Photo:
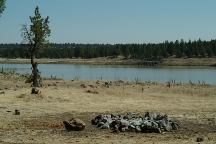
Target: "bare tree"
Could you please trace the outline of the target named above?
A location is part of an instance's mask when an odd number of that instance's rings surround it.
[[[29,46],[29,51],[31,60],[32,70],[31,78],[32,86],[35,87],[41,87],[42,85],[42,81],[39,70],[38,69],[38,64],[35,60],[37,54],[39,50],[40,49],[48,43],[47,37],[48,38],[50,35],[51,31],[48,24],[49,24],[49,17],[46,17],[45,19],[41,17],[41,15],[39,11],[39,7],[37,5],[36,9],[35,7],[34,16],[30,16],[30,18],[31,24],[29,28],[28,27],[27,25],[23,25],[22,29],[22,33],[23,39]]]

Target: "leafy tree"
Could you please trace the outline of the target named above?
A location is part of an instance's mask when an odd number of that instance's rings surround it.
[[[6,0],[0,0],[0,17],[1,15],[5,9],[6,5],[5,7]]]
[[[49,24],[49,17],[46,17],[45,19],[41,17],[41,15],[39,11],[39,7],[38,6],[35,8],[34,15],[35,16],[30,16],[30,18],[31,24],[29,29],[27,26],[28,25],[23,25],[22,34],[24,41],[28,43],[29,47],[29,51],[31,60],[32,70],[31,81],[33,82],[32,86],[35,87],[41,87],[42,85],[39,69],[38,71],[38,65],[36,61],[35,62],[35,58],[38,53],[39,49],[41,49],[44,45],[48,43],[47,39],[50,35],[51,31],[48,24]]]

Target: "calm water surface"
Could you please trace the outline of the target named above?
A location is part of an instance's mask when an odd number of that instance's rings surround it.
[[[198,81],[203,82],[210,84],[216,84],[216,68],[206,67],[201,68],[195,67],[197,68],[187,67],[168,67],[152,68],[138,67],[126,66],[100,65],[102,66],[94,65],[84,65],[62,64],[40,64],[39,69],[44,77],[56,76],[57,78],[61,78],[67,80],[77,79],[84,80],[118,80],[135,81],[136,78],[140,81],[148,81],[165,82],[173,80],[180,82],[188,83],[190,79],[193,82],[198,83]],[[13,70],[19,73],[31,73],[31,65],[27,64],[0,64],[0,68],[2,67],[8,70]]]

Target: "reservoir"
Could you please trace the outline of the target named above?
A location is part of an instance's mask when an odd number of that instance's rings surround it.
[[[41,73],[42,77],[55,77],[67,80],[77,79],[78,80],[102,80],[113,81],[117,80],[132,81],[139,81],[146,82],[144,81],[159,82],[164,82],[173,81],[185,83],[189,83],[190,81],[194,83],[201,83],[212,84],[216,85],[216,67],[138,67],[132,66],[110,65],[92,65],[70,64],[39,64],[39,70]],[[31,73],[31,64],[0,64],[0,68],[9,71],[14,71],[23,74],[27,73]]]

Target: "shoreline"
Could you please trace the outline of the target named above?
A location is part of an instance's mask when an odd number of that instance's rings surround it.
[[[46,76],[42,77],[43,82],[44,81],[71,81],[88,82],[95,82],[114,83],[132,84],[139,85],[158,85],[175,86],[181,86],[179,85],[186,86],[208,86],[206,87],[211,86],[215,87],[216,85],[216,83],[210,83],[203,81],[199,80],[195,81],[188,80],[188,82],[182,81],[171,80],[165,81],[161,81],[141,80],[136,79],[132,80],[125,80],[121,79],[117,80],[97,79],[80,79],[79,77],[75,76],[74,78],[70,79],[66,79],[51,75],[49,78],[49,76],[45,77]],[[0,76],[13,76],[23,78],[25,79],[31,75],[29,74],[24,74],[13,72],[6,72],[8,71],[2,72],[0,70]]]
[[[148,66],[152,67],[161,66],[216,66],[216,58],[172,58],[164,59],[159,63],[151,65],[149,65],[149,62],[152,63],[152,61],[145,61],[134,59],[127,59],[117,58],[113,59],[109,58],[101,58],[83,59],[79,59],[81,58],[75,59],[47,59],[41,58],[43,59],[36,59],[36,61],[40,64],[79,64],[98,65],[129,65]],[[28,59],[24,59],[18,58],[16,59],[0,58],[0,64],[30,64],[30,60]]]

